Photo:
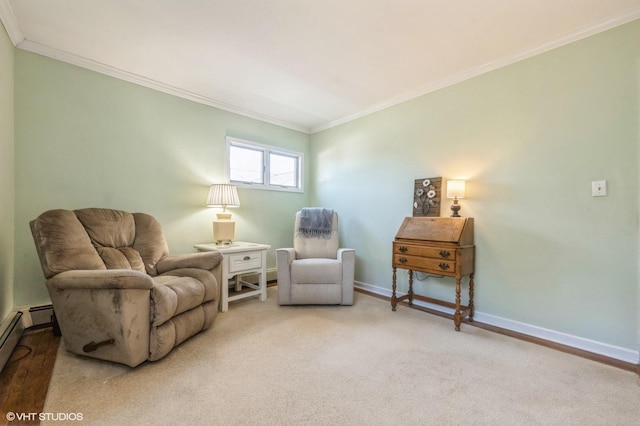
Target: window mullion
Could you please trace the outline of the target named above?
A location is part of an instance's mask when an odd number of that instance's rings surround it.
[[[269,150],[264,148],[263,153],[263,181],[265,185],[265,186],[269,187],[270,185],[269,172],[270,167],[269,166]]]

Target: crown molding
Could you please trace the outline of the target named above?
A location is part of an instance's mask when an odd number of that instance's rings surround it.
[[[18,24],[8,0],[0,0],[0,19],[13,45],[17,48],[81,67],[145,87],[182,98],[229,112],[304,133],[309,135],[310,129],[306,127],[297,125],[259,113],[231,105],[169,85],[129,72],[122,70],[82,57],[78,56],[41,44],[26,40]]]
[[[82,57],[41,44],[27,40],[23,40],[16,47],[20,49],[34,53],[106,75],[145,87],[195,102],[264,122],[308,134],[310,129],[306,127],[293,124],[259,113],[238,107],[204,96],[200,95],[142,76]]]
[[[16,46],[22,42],[25,38],[20,29],[13,13],[13,11],[8,1],[9,0],[0,0],[0,19],[13,45]]]
[[[613,16],[595,23],[589,27],[562,35],[534,48],[481,65],[474,67],[406,93],[389,99],[359,112],[311,129],[310,133],[314,134],[355,120],[427,94],[509,65],[552,50],[624,24],[640,19],[640,6],[634,10],[625,14]]]
[[[0,20],[15,47],[97,72],[155,90],[243,116],[307,134],[314,134],[358,119],[444,88],[540,54],[630,22],[640,19],[640,7],[623,14],[611,16],[596,22],[586,28],[564,34],[537,47],[478,66],[470,68],[461,72],[389,99],[355,113],[312,128],[291,123],[267,115],[228,104],[215,99],[197,94],[145,77],[41,44],[26,40],[16,20],[8,0],[0,0]]]

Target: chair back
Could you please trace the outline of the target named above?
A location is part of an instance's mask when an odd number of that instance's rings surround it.
[[[155,266],[160,259],[168,254],[168,248],[159,223],[151,216],[140,213],[133,214],[118,210],[95,208],[89,208],[72,211],[58,209],[45,212],[29,223],[45,277],[49,278],[59,273],[70,270],[130,269],[156,275]]]
[[[321,236],[316,236],[306,237],[299,231],[300,225],[301,211],[296,213],[294,229],[294,248],[297,259],[314,258],[325,258],[336,259],[339,246],[338,229],[338,216],[336,212],[333,212],[331,233],[329,237]]]

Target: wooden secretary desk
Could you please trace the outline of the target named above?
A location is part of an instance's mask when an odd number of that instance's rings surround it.
[[[424,298],[429,302],[454,309],[454,319],[455,329],[459,331],[462,320],[467,316],[469,321],[473,321],[474,271],[475,257],[474,234],[474,218],[456,217],[406,217],[398,230],[393,243],[393,276],[391,306],[395,312],[397,303],[406,299],[412,304],[414,295],[413,288],[413,272],[418,271],[439,276],[452,277],[456,279],[455,292],[455,303],[429,298]],[[409,287],[407,295],[396,297],[396,268],[408,269],[409,273]],[[469,303],[465,306],[461,304],[461,279],[469,275]]]

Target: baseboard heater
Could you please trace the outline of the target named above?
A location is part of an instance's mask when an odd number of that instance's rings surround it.
[[[29,328],[42,328],[47,327],[52,325],[54,312],[51,304],[39,306],[29,308],[29,313],[31,317],[32,321],[32,326]]]
[[[22,320],[23,312],[16,312],[13,318],[9,320],[10,322],[8,326],[0,337],[0,371],[2,371],[18,343],[24,331],[24,326]]]

